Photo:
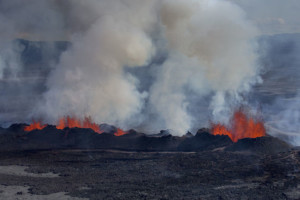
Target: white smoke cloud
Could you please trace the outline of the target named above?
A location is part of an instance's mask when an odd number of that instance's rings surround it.
[[[53,123],[61,117],[68,115],[82,116],[91,116],[95,121],[108,123],[127,127],[128,119],[139,112],[143,106],[143,102],[145,97],[145,93],[139,93],[136,88],[137,80],[128,74],[122,69],[126,66],[133,67],[145,65],[154,53],[155,49],[147,32],[151,27],[154,20],[142,18],[148,14],[144,11],[140,17],[137,13],[133,14],[134,7],[138,10],[149,6],[149,2],[141,3],[134,1],[127,1],[128,5],[121,1],[110,3],[106,1],[99,1],[99,4],[93,4],[93,6],[98,6],[104,16],[99,17],[82,35],[74,37],[71,50],[62,55],[61,61],[59,65],[51,74],[47,82],[49,89],[44,95],[44,102],[41,102],[38,112]],[[155,14],[149,17],[155,17]],[[106,6],[105,9],[101,6]]]
[[[213,120],[226,122],[233,107],[244,102],[242,95],[250,91],[252,85],[259,81],[259,69],[256,64],[255,43],[254,39],[257,35],[257,30],[246,18],[244,12],[236,5],[224,0],[188,0],[184,1],[176,0],[116,0],[112,1],[104,0],[91,0],[41,1],[35,5],[36,0],[31,0],[26,9],[32,13],[27,15],[21,12],[25,22],[16,19],[17,14],[8,14],[1,18],[5,19],[12,16],[10,25],[8,29],[38,38],[51,38],[51,35],[63,35],[62,38],[68,37],[72,45],[60,58],[59,62],[46,78],[46,90],[27,119],[34,118],[40,118],[49,123],[56,123],[58,118],[68,115],[74,115],[78,117],[90,116],[98,123],[107,122],[124,128],[147,127],[152,131],[162,129],[171,129],[174,135],[183,135],[194,126],[200,124],[191,106],[198,106],[194,103],[208,98],[209,103],[206,109],[207,120],[212,115]],[[152,79],[144,90],[139,88],[144,84],[145,73],[137,75],[129,69],[150,69]],[[35,20],[28,24],[27,20],[44,11],[51,26],[47,27],[47,22],[40,23]],[[163,54],[163,59],[157,61],[159,54]],[[14,0],[13,3],[23,5],[20,1]]]
[[[257,32],[253,25],[245,19],[243,11],[236,6],[225,1],[172,1],[167,0],[159,1],[150,0],[146,1],[128,0],[124,1],[92,1],[84,7],[90,5],[91,14],[90,18],[86,14],[80,22],[90,22],[73,37],[72,42],[73,46],[68,52],[64,53],[58,66],[51,74],[47,82],[48,89],[36,113],[52,122],[65,115],[74,115],[78,116],[89,115],[96,121],[109,123],[128,128],[128,124],[138,127],[142,120],[134,120],[137,116],[141,119],[150,120],[142,124],[151,124],[152,129],[172,129],[173,134],[180,135],[185,134],[193,125],[193,117],[187,110],[191,102],[187,90],[201,98],[206,95],[211,94],[215,95],[210,106],[215,120],[225,120],[228,114],[225,110],[230,102],[239,101],[241,93],[249,91],[252,84],[257,81],[258,68],[256,67],[254,49],[251,43]],[[124,67],[146,66],[154,55],[156,48],[164,48],[168,55],[164,63],[158,66],[156,71],[155,80],[149,91],[140,92],[137,88],[138,81],[135,77],[127,73]],[[165,47],[157,46],[154,40],[154,35],[164,42]],[[70,1],[71,8],[77,10],[82,3]],[[148,118],[149,110],[157,116],[155,120]],[[150,105],[144,105],[147,100]]]
[[[252,85],[259,81],[259,76],[257,76],[259,69],[255,63],[256,54],[254,53],[255,43],[253,39],[257,33],[255,28],[250,22],[245,19],[243,11],[233,4],[223,1],[173,1],[163,1],[161,12],[162,25],[168,45],[170,57],[161,67],[160,75],[153,87],[150,96],[151,102],[156,109],[162,111],[162,117],[168,127],[174,127],[174,134],[182,134],[186,131],[191,128],[192,118],[187,110],[189,103],[189,94],[196,93],[200,98],[210,93],[214,95],[211,102],[210,107],[214,120],[226,123],[229,115],[234,110],[230,106],[236,103],[241,103],[241,99],[240,94],[249,91]],[[184,93],[188,89],[190,89],[190,93]]]
[[[158,119],[149,121],[150,124],[154,122],[153,126],[159,129],[171,129],[172,134],[178,134],[178,135],[186,133],[192,127],[192,117],[187,110],[189,103],[189,94],[186,94],[187,87],[191,87],[192,89],[196,89],[200,96],[204,95],[209,87],[209,85],[205,83],[205,78],[203,75],[203,69],[200,67],[197,59],[189,58],[181,54],[175,54],[170,56],[166,62],[159,69],[156,81],[152,86],[149,93],[151,109],[158,113]]]

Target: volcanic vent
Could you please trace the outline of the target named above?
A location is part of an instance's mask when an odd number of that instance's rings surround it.
[[[57,128],[55,129],[62,130],[66,128],[73,128],[90,129],[99,134],[101,134],[106,131],[108,130],[102,126],[103,127],[101,130],[101,125],[94,123],[90,117],[85,117],[84,120],[80,120],[79,118],[67,116],[62,118],[58,120],[58,124],[54,126]],[[33,122],[29,125],[24,127],[24,131],[42,130],[43,129],[49,125],[45,124],[41,123],[43,122],[33,120]],[[114,128],[109,130],[109,132],[113,131],[114,135],[117,136],[121,136],[126,134],[126,132],[119,128]]]
[[[228,126],[227,126],[220,124],[212,124],[212,134],[215,135],[225,135],[229,136],[232,141],[236,142],[241,139],[246,138],[254,138],[266,136],[266,130],[263,123],[262,119],[251,117],[251,115],[247,115],[245,110],[241,109],[238,109],[233,115],[230,120],[230,122]]]
[[[214,135],[221,135],[228,136],[234,143],[241,139],[248,138],[255,138],[262,137],[266,136],[266,130],[263,121],[257,117],[252,116],[247,113],[245,109],[241,108],[235,111],[233,115],[229,121],[229,125],[216,124],[212,124],[211,130],[207,131]],[[57,125],[55,125],[56,129],[61,130],[68,128],[73,128],[92,129],[95,133],[101,134],[107,131],[104,127],[92,121],[91,117],[85,117],[84,120],[80,120],[79,118],[67,116],[59,119]],[[24,127],[24,131],[42,130],[49,125],[43,124],[42,122],[33,120],[32,124]],[[122,136],[128,133],[119,128],[114,128],[109,130],[109,132],[113,131],[114,136]],[[108,127],[113,127],[112,125]]]
[[[246,1],[230,0],[34,0],[0,0],[0,127],[0,158],[0,199],[71,199],[166,199],[300,199],[299,187],[300,179],[300,150],[268,134],[274,134],[265,128],[264,120],[269,121],[266,103],[271,105],[279,91],[273,87],[293,83],[285,80],[297,78],[291,75],[298,67],[298,56],[290,56],[289,52],[295,50],[297,45],[290,41],[281,49],[277,50],[277,45],[270,47],[271,56],[260,59],[265,48],[259,28],[269,23],[279,28],[289,25],[286,17],[277,15],[271,16],[269,12],[263,12],[263,17],[247,15],[239,6]],[[299,112],[289,112],[299,107],[299,102],[278,116],[297,118]],[[282,95],[285,103],[287,97],[298,99],[298,85]],[[274,75],[266,73],[264,66],[272,67],[278,65]],[[262,116],[250,114],[261,105]],[[252,8],[251,4],[258,1],[247,1],[246,8]],[[293,66],[289,74],[284,66]],[[234,109],[247,104],[248,109]],[[276,53],[288,55],[282,59]],[[290,61],[297,61],[297,65],[289,65]],[[275,95],[260,95],[266,91]],[[273,80],[269,85],[265,82],[268,78]],[[268,87],[257,89],[263,83]],[[260,7],[254,12],[266,10]],[[299,127],[299,118],[294,123]],[[281,73],[288,75],[281,79]],[[287,127],[285,123],[277,127]]]
[[[114,149],[146,151],[206,151],[220,148],[224,148],[230,151],[251,151],[261,153],[271,153],[279,151],[284,151],[290,148],[290,146],[279,140],[266,135],[266,130],[264,126],[263,120],[256,116],[251,114],[245,109],[240,108],[236,111],[231,118],[228,125],[216,124],[212,124],[211,129],[199,129],[195,136],[189,133],[181,137],[175,137],[164,131],[158,134],[147,134],[139,133],[134,130],[124,131],[119,128],[105,124],[100,125],[92,121],[91,117],[87,117],[82,120],[78,118],[68,116],[60,119],[55,126],[48,125],[35,121],[31,125],[20,126],[20,138],[26,137],[29,143],[26,148],[44,148],[48,146],[52,148],[78,148],[101,149]],[[40,142],[44,143],[44,146],[40,146]],[[48,142],[49,137],[51,138]]]

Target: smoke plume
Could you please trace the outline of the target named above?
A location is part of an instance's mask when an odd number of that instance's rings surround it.
[[[61,56],[59,60],[51,65],[45,77],[45,88],[33,106],[31,112],[26,115],[28,120],[32,118],[39,118],[48,123],[56,123],[59,118],[68,115],[80,117],[91,116],[96,122],[113,124],[125,128],[137,128],[143,130],[157,131],[161,129],[170,129],[173,134],[182,135],[197,126],[205,125],[209,119],[223,123],[227,122],[234,107],[246,102],[245,95],[250,91],[252,86],[260,81],[259,73],[260,69],[256,62],[256,43],[257,29],[246,19],[245,14],[237,5],[224,0],[188,0],[184,1],[176,0],[116,0],[112,1],[104,0],[95,0],[83,1],[75,0],[39,2],[35,7],[33,3],[38,1],[30,0],[32,13],[39,14],[36,10],[45,10],[51,25],[51,30],[45,22],[41,23],[33,21],[34,25],[25,23],[12,19],[11,27],[24,27],[14,32],[22,33],[37,38],[48,38],[53,35],[55,41],[59,34],[63,38],[68,39],[71,45]],[[195,112],[205,105],[201,113]],[[13,0],[16,5],[22,1]],[[205,115],[206,121],[200,121]]]

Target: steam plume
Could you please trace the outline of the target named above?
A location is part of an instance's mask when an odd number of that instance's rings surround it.
[[[173,134],[180,135],[200,124],[198,120],[200,115],[204,115],[216,121],[226,122],[233,107],[245,101],[241,96],[250,91],[252,85],[260,81],[259,75],[259,69],[256,64],[255,44],[254,39],[257,34],[256,28],[247,20],[243,11],[237,6],[225,0],[188,0],[184,1],[176,0],[116,0],[112,1],[104,0],[95,0],[85,1],[74,0],[70,1],[49,1],[46,6],[41,2],[41,6],[54,8],[55,16],[49,18],[55,22],[61,20],[63,24],[53,23],[60,33],[69,39],[72,45],[61,57],[59,63],[54,65],[52,70],[46,78],[46,89],[28,118],[41,118],[50,123],[56,123],[59,118],[69,114],[81,117],[90,116],[99,123],[105,122],[126,128],[135,128],[156,130],[163,129],[172,129]],[[195,113],[193,107],[204,99],[209,103],[204,113]],[[144,84],[148,78],[146,72],[150,73],[151,80]],[[136,73],[140,69],[143,73]],[[51,11],[48,16],[53,16]]]
[[[190,94],[194,93],[200,98],[208,94],[212,95],[210,106],[210,110],[213,115],[214,120],[226,123],[231,110],[230,104],[236,102],[241,103],[241,99],[240,94],[249,91],[252,84],[259,80],[258,73],[258,69],[255,64],[254,46],[250,44],[256,33],[256,29],[244,18],[244,14],[239,8],[234,5],[224,1],[202,1],[163,1],[160,13],[164,31],[168,46],[169,56],[167,60],[161,67],[161,71],[158,72],[159,76],[151,91],[150,96],[151,101],[156,110],[163,110],[161,116],[166,123],[168,127],[178,127],[173,131],[182,133],[191,127],[192,117],[186,110],[191,102],[189,98]]]

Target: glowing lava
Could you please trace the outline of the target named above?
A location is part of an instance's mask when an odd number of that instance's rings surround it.
[[[74,117],[70,117],[68,116],[60,119],[58,124],[56,127],[57,129],[61,129],[61,130],[68,127],[69,128],[89,128],[96,132],[100,134],[104,132],[102,130],[101,132],[99,125],[93,122],[92,121],[90,117],[85,117],[85,118],[82,122],[81,120]]]
[[[236,142],[240,139],[247,138],[253,138],[262,137],[266,135],[266,131],[263,122],[260,120],[254,120],[253,118],[249,117],[240,109],[240,110],[236,111],[233,116],[230,122],[230,124],[227,128],[225,125],[219,124],[213,124],[212,127],[212,134],[215,135],[226,135],[230,137],[232,141]]]
[[[56,128],[62,130],[65,128],[89,128],[96,132],[97,133],[102,134],[104,131],[101,130],[99,124],[94,123],[91,119],[90,117],[85,117],[84,120],[81,120],[75,117],[66,116],[68,117],[64,117],[59,120],[57,126],[56,124]],[[34,122],[30,125],[25,127],[24,130],[25,131],[41,130],[42,129],[46,127],[48,125],[42,125],[42,123],[33,121]],[[121,136],[126,134],[128,133],[119,128],[117,128],[116,132],[113,134],[116,136]]]
[[[123,131],[123,130],[118,128],[117,130],[118,131],[113,134],[116,136],[121,136],[127,134],[127,132]]]
[[[26,131],[41,130],[47,126],[47,123],[46,125],[42,125],[42,123],[41,122],[37,122],[33,120],[33,123],[28,126],[27,126],[23,129]]]

